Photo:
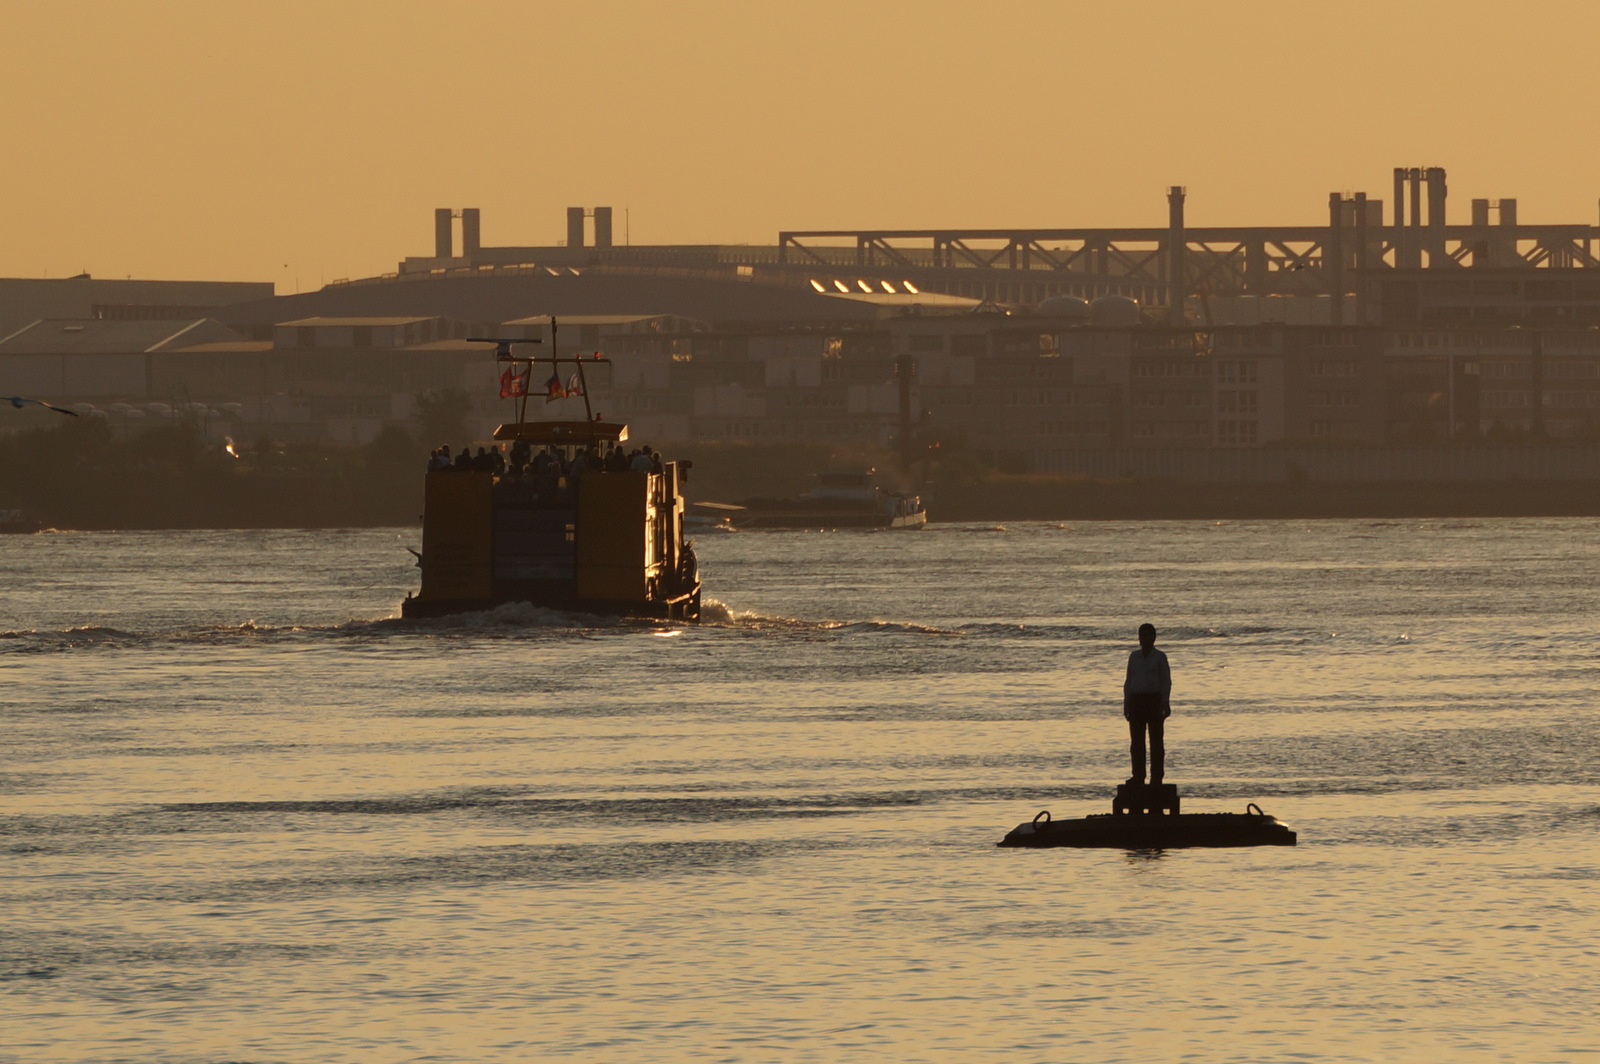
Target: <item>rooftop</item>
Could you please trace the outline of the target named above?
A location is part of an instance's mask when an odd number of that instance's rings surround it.
[[[36,321],[0,338],[0,352],[28,354],[105,354],[170,350],[199,343],[238,341],[242,339],[231,329],[209,317],[187,320],[154,320],[136,321],[93,319],[52,319]]]

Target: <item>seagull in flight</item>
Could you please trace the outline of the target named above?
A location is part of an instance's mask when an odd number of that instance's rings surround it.
[[[79,416],[77,411],[57,406],[42,400],[18,396],[0,397],[0,401],[9,402],[13,407],[20,409],[29,404],[36,404],[58,413],[75,417]]]

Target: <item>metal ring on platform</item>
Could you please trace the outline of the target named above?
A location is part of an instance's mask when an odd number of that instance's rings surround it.
[[[1051,815],[1050,811],[1046,809],[1039,812],[1033,819],[1032,824],[1036,831],[1047,827],[1051,824]],[[1043,818],[1043,822],[1041,824],[1041,818]]]

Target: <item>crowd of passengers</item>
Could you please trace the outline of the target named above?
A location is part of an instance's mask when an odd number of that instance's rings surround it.
[[[447,445],[432,451],[427,467],[430,472],[490,472],[501,475],[549,475],[577,477],[589,472],[664,472],[663,459],[648,445],[629,451],[614,443],[607,452],[599,443],[580,449],[569,459],[558,448],[544,447],[535,454],[528,442],[517,440],[507,450],[502,444],[489,447],[478,446],[476,454],[466,445],[453,455]]]

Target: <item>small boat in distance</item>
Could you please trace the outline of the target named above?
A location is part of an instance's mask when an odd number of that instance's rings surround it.
[[[40,531],[41,525],[39,520],[30,516],[27,512],[21,509],[0,509],[0,534],[34,533]]]
[[[918,495],[886,490],[875,482],[876,469],[862,471],[828,472],[817,474],[819,486],[794,499],[751,499],[736,513],[722,506],[733,526],[741,528],[788,528],[811,529],[860,528],[884,529],[924,527],[928,518]]]

